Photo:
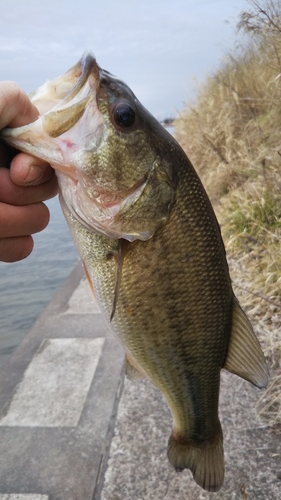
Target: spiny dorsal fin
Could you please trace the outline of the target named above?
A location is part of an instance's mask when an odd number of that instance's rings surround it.
[[[256,337],[251,324],[246,315],[241,308],[237,299],[234,296],[233,305],[233,310],[232,327],[227,358],[223,368],[243,378],[260,388],[266,387],[268,380],[268,371],[265,359],[258,341]]]

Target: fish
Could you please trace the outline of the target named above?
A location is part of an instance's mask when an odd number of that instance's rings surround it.
[[[170,409],[173,423],[167,449],[168,460],[177,471],[190,470],[196,483],[206,490],[213,492],[220,490],[224,480],[224,462],[223,435],[218,413],[221,369],[225,369],[261,388],[267,386],[268,372],[264,356],[251,324],[234,294],[219,225],[206,192],[193,166],[176,140],[144,107],[126,84],[100,67],[91,52],[86,52],[78,62],[63,75],[42,85],[28,96],[39,112],[38,120],[30,124],[1,132],[1,139],[17,149],[49,162],[55,170],[58,178],[60,203],[74,241],[83,262],[86,274],[110,329],[122,344],[126,354],[127,378],[145,377],[162,392]]]

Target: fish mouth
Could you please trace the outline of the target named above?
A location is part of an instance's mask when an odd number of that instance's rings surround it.
[[[60,198],[64,212],[70,214],[89,230],[111,238],[124,238],[129,241],[149,239],[161,225],[166,224],[173,195],[173,189],[166,185],[166,180],[158,179],[158,167],[152,161],[146,173],[142,170],[139,177],[133,176],[130,182],[109,176],[105,166],[103,172],[98,162],[92,160],[102,155],[101,150],[113,136],[119,138],[120,130],[116,129],[111,122],[111,116],[108,110],[110,100],[107,94],[107,89],[115,89],[117,96],[129,95],[135,107],[136,98],[125,85],[99,66],[91,52],[86,52],[78,62],[63,75],[47,82],[29,95],[30,100],[38,108],[39,116],[35,122],[16,128],[3,130],[0,134],[0,138],[17,149],[47,161],[56,171],[60,189]],[[147,198],[152,197],[156,188],[160,205],[159,216],[150,215],[147,207]],[[164,192],[162,201],[161,190]]]
[[[30,94],[29,98],[39,111],[39,118],[34,122],[24,126],[12,129],[6,129],[1,132],[1,137],[8,143],[22,151],[32,154],[51,163],[54,168],[73,177],[73,169],[75,162],[74,156],[76,151],[94,146],[102,132],[97,135],[97,130],[102,128],[103,120],[97,106],[96,95],[99,84],[100,67],[91,53],[85,53],[79,61],[63,75],[53,80],[48,81]]]
[[[100,68],[91,52],[86,52],[78,62],[65,73],[57,78],[50,80],[29,94],[30,101],[37,107],[39,114],[38,120],[28,125],[12,129],[7,129],[1,132],[2,138],[8,143],[22,151],[32,154],[50,163],[55,169],[60,187],[60,200],[64,210],[68,209],[76,219],[88,229],[112,237],[120,237],[120,231],[111,228],[114,223],[114,218],[119,211],[126,198],[132,198],[134,191],[141,192],[141,182],[134,186],[126,192],[117,193],[102,189],[91,179],[92,189],[91,197],[82,186],[83,182],[82,175],[79,169],[79,157],[82,151],[95,151],[103,139],[105,128],[104,119],[97,106],[97,93],[102,75],[108,73]]]
[[[83,98],[86,98],[88,89],[85,86],[91,76],[91,86],[94,87],[98,85],[99,79],[99,73],[101,69],[98,65],[92,53],[89,52],[84,54],[80,60],[64,74],[53,80],[47,82],[34,91],[29,94],[30,101],[37,107],[40,115],[45,115],[46,119],[51,116],[49,113],[65,109],[70,105],[79,104],[83,108]],[[54,133],[61,135],[62,131],[51,129],[52,137],[55,137]]]

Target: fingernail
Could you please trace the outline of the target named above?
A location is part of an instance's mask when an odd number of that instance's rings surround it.
[[[24,181],[25,184],[36,184],[40,179],[43,173],[43,169],[41,166],[37,165],[32,165],[29,167],[29,171]]]

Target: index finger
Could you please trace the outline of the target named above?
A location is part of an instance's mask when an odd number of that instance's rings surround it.
[[[39,115],[37,108],[32,104],[27,95],[20,88],[15,82],[0,82],[0,130],[8,126],[13,127],[21,126],[35,121]]]

